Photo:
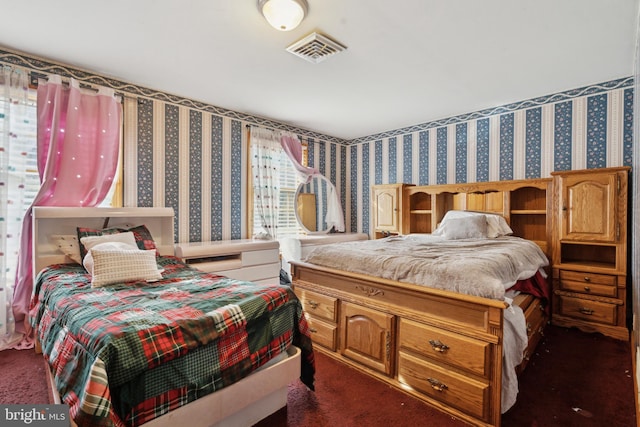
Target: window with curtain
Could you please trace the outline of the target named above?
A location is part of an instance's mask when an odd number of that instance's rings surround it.
[[[29,76],[27,71],[5,67],[0,67],[0,208],[0,287],[10,288],[14,284],[22,223],[25,213],[32,203],[40,187],[40,183],[37,165],[37,89],[29,84]],[[119,198],[119,183],[115,182],[101,206],[112,206],[112,202]]]
[[[280,132],[263,129],[256,129],[252,127],[252,133],[250,133],[250,152],[252,176],[252,190],[253,198],[252,217],[248,220],[252,226],[253,236],[263,233],[269,233],[277,239],[299,235],[303,232],[296,219],[295,206],[295,195],[299,182],[299,177],[290,159],[280,145],[279,139]],[[264,213],[266,201],[272,197],[277,197],[271,213]],[[260,190],[270,186],[273,191],[268,194]],[[306,165],[306,146],[303,144],[303,160]],[[270,171],[268,177],[265,176],[266,170]],[[278,211],[274,216],[273,211]]]

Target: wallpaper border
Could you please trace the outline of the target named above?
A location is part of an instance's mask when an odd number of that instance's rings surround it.
[[[117,91],[175,104],[258,125],[292,132],[304,136],[344,145],[352,145],[396,136],[496,115],[567,100],[583,96],[596,94],[620,88],[633,87],[634,78],[631,76],[538,97],[490,108],[392,130],[348,140],[343,139],[293,126],[273,120],[251,115],[136,85],[119,80],[102,76],[77,68],[5,48],[0,46],[0,64],[5,63],[27,68],[44,74],[55,73],[65,77],[72,77],[84,83],[102,85],[112,88]]]
[[[111,88],[126,95],[135,95],[174,104],[257,125],[287,131],[301,135],[340,144],[348,144],[348,141],[335,137],[293,126],[280,122],[231,110],[213,105],[141,86],[136,85],[112,78],[102,76],[95,73],[16,51],[0,46],[0,64],[9,64],[26,68],[36,73],[41,72],[43,77],[47,74],[56,74],[69,78],[73,78],[86,84],[100,85]]]
[[[397,129],[383,132],[354,139],[348,141],[347,144],[358,144],[392,137],[438,127],[442,127],[475,119],[486,118],[492,116],[515,111],[522,110],[547,104],[560,102],[588,95],[592,95],[609,91],[621,88],[632,88],[634,79],[633,76],[631,76],[591,85],[538,97],[486,109],[454,116]]]

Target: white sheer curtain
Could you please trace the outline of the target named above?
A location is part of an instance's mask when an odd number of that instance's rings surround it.
[[[254,230],[254,236],[275,240],[278,236],[278,230],[280,199],[280,154],[281,150],[279,133],[268,129],[251,126],[250,131],[251,153],[251,167],[253,180],[254,198],[254,215],[260,218],[260,223],[263,231]]]
[[[13,334],[13,323],[8,321],[11,313],[11,301],[17,265],[22,219],[39,187],[39,181],[37,171],[36,135],[37,129],[35,91],[28,88],[29,77],[26,71],[3,65],[0,69],[0,290],[0,349],[10,347],[21,338],[21,334]]]

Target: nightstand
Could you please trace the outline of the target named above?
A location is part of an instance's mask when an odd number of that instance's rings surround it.
[[[599,332],[618,339],[629,340],[627,321],[627,237],[628,167],[586,170],[582,171],[552,172],[556,190],[554,216],[555,238],[553,248],[553,304],[552,323],[561,326],[573,326],[588,332]]]

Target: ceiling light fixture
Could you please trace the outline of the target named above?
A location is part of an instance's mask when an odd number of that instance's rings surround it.
[[[298,26],[307,14],[308,8],[307,0],[258,0],[258,7],[261,12],[270,25],[281,31],[288,31],[292,30]]]

